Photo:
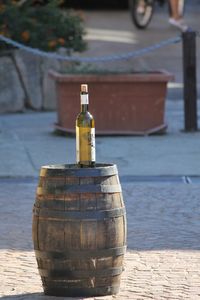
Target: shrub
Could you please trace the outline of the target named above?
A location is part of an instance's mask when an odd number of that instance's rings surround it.
[[[61,47],[67,48],[69,54],[73,51],[84,51],[87,45],[83,39],[84,31],[83,22],[80,16],[76,15],[72,10],[65,10],[60,7],[60,1],[56,0],[49,1],[44,4],[40,1],[29,0],[23,1],[5,0],[7,1],[0,1],[0,34],[10,38],[25,45],[47,51],[54,51]],[[0,49],[6,49],[10,47],[4,43],[0,42]]]

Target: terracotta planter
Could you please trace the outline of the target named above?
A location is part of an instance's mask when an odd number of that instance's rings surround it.
[[[165,112],[165,100],[168,81],[173,79],[172,75],[165,71],[160,71],[153,73],[119,74],[110,75],[72,75],[60,74],[50,70],[50,76],[56,81],[57,106],[58,120],[55,126],[58,131],[75,133],[75,119],[80,110],[80,105],[79,92],[81,83],[86,83],[89,85],[90,105],[90,112],[94,115],[96,126],[96,134],[110,135],[111,134],[131,134],[142,135],[155,133],[165,131],[166,125],[164,120]]]

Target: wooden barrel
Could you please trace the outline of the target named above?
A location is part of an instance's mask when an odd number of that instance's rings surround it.
[[[75,165],[55,165],[45,166],[41,168],[39,182],[37,190],[36,199],[33,210],[33,243],[39,271],[42,281],[45,294],[55,296],[99,296],[115,294],[119,291],[121,275],[123,268],[123,263],[126,246],[126,217],[121,188],[116,165],[106,164],[97,164],[96,168],[79,168]]]

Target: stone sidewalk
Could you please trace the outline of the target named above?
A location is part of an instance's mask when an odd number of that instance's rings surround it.
[[[122,183],[125,204],[127,209],[128,231],[128,248],[125,260],[125,271],[122,277],[120,293],[116,295],[104,297],[93,297],[87,299],[109,300],[113,299],[124,300],[154,299],[158,300],[167,299],[191,299],[195,300],[200,299],[200,227],[199,216],[200,212],[199,203],[200,186],[195,184],[171,183],[132,183]],[[31,225],[32,209],[37,183],[37,179],[1,179],[0,186],[1,201],[0,206],[0,281],[0,296],[2,300],[10,299],[15,300],[34,300],[73,299],[67,297],[63,298],[49,297],[43,295],[40,279],[37,269],[31,238]],[[87,298],[74,298],[80,300]]]

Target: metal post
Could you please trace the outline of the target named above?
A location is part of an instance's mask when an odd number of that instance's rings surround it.
[[[184,107],[185,127],[185,131],[197,131],[198,129],[197,118],[197,91],[196,68],[196,32],[191,30],[189,31],[183,32],[182,36],[183,44],[183,71],[184,93]]]

